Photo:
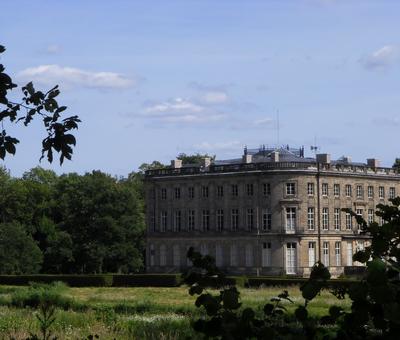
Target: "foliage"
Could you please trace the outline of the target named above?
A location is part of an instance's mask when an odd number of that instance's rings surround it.
[[[184,153],[180,153],[176,158],[182,160],[182,164],[186,165],[187,164],[200,164],[203,160],[206,157],[211,159],[212,161],[215,160],[216,156],[216,155],[211,156],[207,154],[202,154],[198,153],[190,155]]]
[[[76,115],[65,118],[61,120],[61,115],[68,107],[59,105],[56,98],[60,93],[57,85],[46,92],[37,91],[31,82],[22,87],[23,98],[16,102],[9,99],[10,92],[17,86],[9,75],[5,73],[5,67],[0,63],[0,121],[1,125],[0,140],[0,158],[4,159],[7,153],[15,155],[16,151],[16,146],[19,142],[18,139],[8,134],[4,127],[4,123],[8,121],[11,125],[21,122],[27,127],[35,116],[40,116],[42,120],[47,134],[42,143],[42,154],[41,159],[46,156],[50,164],[53,160],[53,151],[60,154],[59,163],[62,164],[65,158],[70,160],[73,152],[72,146],[76,145],[76,139],[70,132],[78,127],[80,120]],[[5,47],[0,45],[0,55],[5,51]]]

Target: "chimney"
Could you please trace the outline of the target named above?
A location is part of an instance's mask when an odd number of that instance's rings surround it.
[[[248,164],[248,163],[252,163],[252,155],[248,154],[246,154],[242,156],[242,162]]]
[[[343,156],[343,161],[346,163],[351,163],[352,161],[351,157],[349,156]]]
[[[273,153],[272,151],[270,155],[271,157],[271,161],[274,162],[279,162],[279,152],[277,151],[273,151]]]
[[[182,160],[178,159],[173,159],[175,160],[171,160],[171,167],[176,169],[177,168],[181,168],[182,166]]]
[[[367,159],[367,165],[370,167],[375,168],[380,167],[380,161],[378,159],[372,158],[371,159]]]
[[[331,162],[331,155],[329,154],[318,154],[317,153],[316,158],[317,163],[330,164]]]
[[[203,168],[208,169],[211,164],[211,158],[207,157],[204,157],[202,160],[201,165]]]

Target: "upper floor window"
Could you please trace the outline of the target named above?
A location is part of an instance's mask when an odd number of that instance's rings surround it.
[[[208,186],[202,186],[202,196],[203,198],[207,198],[209,195],[209,190]]]
[[[161,191],[161,199],[163,200],[167,199],[167,190],[166,188],[162,188]]]
[[[188,197],[191,199],[195,198],[194,197],[194,187],[188,187]]]
[[[374,210],[372,209],[368,209],[368,222],[369,224],[373,222],[374,222]]]
[[[324,230],[328,230],[329,228],[329,209],[325,207],[325,208],[322,209],[322,229]]]
[[[287,207],[286,210],[286,231],[293,232],[295,231],[296,225],[296,208],[294,207]]]
[[[253,196],[254,192],[254,187],[252,183],[248,183],[250,184],[247,184],[247,195],[249,196]]]
[[[308,208],[307,217],[307,226],[309,230],[314,230],[315,226],[315,211],[314,207],[310,207]]]
[[[356,214],[361,217],[363,217],[363,209],[356,209]],[[361,227],[361,224],[358,224],[358,228],[360,231]]]
[[[180,199],[181,193],[180,188],[175,188],[175,199]]]
[[[210,215],[209,210],[203,210],[202,213],[202,227],[203,231],[208,231],[210,228]]]
[[[363,189],[362,185],[357,185],[356,188],[356,197],[359,198],[363,198]]]
[[[224,192],[223,188],[224,190],[223,186],[217,186],[217,195],[218,197],[222,197],[224,196]]]
[[[224,210],[222,209],[218,209],[217,212],[217,231],[222,231],[224,228]]]
[[[347,230],[351,230],[352,228],[352,217],[350,213],[348,212],[347,211],[345,216],[346,220],[346,228]]]
[[[350,184],[347,184],[345,187],[345,193],[346,197],[351,197],[352,195],[352,188]]]
[[[231,227],[232,231],[234,231],[238,230],[239,222],[239,210],[237,209],[232,209],[231,212]]]
[[[385,197],[385,191],[383,186],[379,186],[379,197],[380,199],[384,199]]]
[[[291,182],[287,183],[286,184],[286,195],[295,195],[296,193],[296,188],[295,183]]]
[[[324,196],[328,196],[328,183],[322,183],[322,195]]]
[[[234,184],[231,186],[232,192],[232,196],[238,196],[238,185]]]
[[[269,230],[271,230],[272,224],[272,215],[268,211],[264,211],[263,214],[263,220],[262,227],[264,231]]]
[[[390,187],[389,190],[389,198],[391,199],[395,198],[396,194],[395,191],[395,187]]]
[[[339,197],[340,195],[340,185],[338,184],[334,184],[333,191],[333,193],[335,197]]]
[[[250,232],[253,229],[254,225],[254,217],[253,210],[254,209],[250,208],[248,209],[247,210],[247,228]]]
[[[188,231],[194,231],[195,229],[195,210],[189,210],[188,215]]]
[[[340,208],[335,208],[334,211],[334,229],[336,230],[340,230],[341,218],[341,212]]]
[[[270,183],[263,183],[263,195],[266,196],[271,194],[271,187]]]
[[[368,198],[373,198],[374,194],[374,187],[372,186],[368,186],[367,192],[368,194]]]
[[[161,232],[165,232],[167,230],[167,226],[168,216],[167,211],[162,211],[161,214]]]
[[[314,183],[307,183],[307,194],[310,195],[314,195]]]
[[[174,212],[174,231],[177,232],[181,230],[181,212],[182,211],[178,210]]]

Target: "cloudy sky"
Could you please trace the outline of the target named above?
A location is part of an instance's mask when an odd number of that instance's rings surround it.
[[[286,144],[308,148],[316,142],[322,152],[331,153],[334,159],[346,154],[358,161],[377,156],[388,167],[400,154],[397,138],[400,127],[400,1],[302,0],[279,0],[241,1],[237,0],[83,1],[31,1],[5,0],[2,4],[2,18],[0,22],[0,43],[8,49],[1,59],[8,72],[20,85],[32,80],[37,88],[47,89],[57,83],[63,91],[59,101],[70,109],[66,112],[79,115],[83,122],[77,134],[78,143],[72,160],[63,166],[40,164],[59,173],[74,171],[81,173],[97,168],[114,175],[125,176],[144,162],[156,160],[167,162],[181,152],[207,152],[221,159],[239,156],[245,146]],[[16,156],[7,158],[4,164],[16,176],[39,164],[43,128],[37,123],[26,129],[12,129],[21,140]],[[277,129],[277,112],[279,112],[279,141]]]

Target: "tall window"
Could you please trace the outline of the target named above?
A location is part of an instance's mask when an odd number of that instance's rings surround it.
[[[263,213],[263,217],[262,228],[264,231],[269,230],[271,230],[272,224],[272,215],[268,211],[264,211]]]
[[[262,246],[262,267],[270,267],[272,262],[271,260],[272,256],[271,249],[271,243],[269,242],[264,242]]]
[[[181,230],[181,212],[182,211],[178,210],[174,212],[174,231],[177,232]]]
[[[217,195],[218,197],[222,197],[224,196],[224,192],[223,188],[224,190],[223,186],[217,186]]]
[[[352,261],[353,256],[353,252],[352,241],[348,241],[347,244],[347,252],[346,256],[347,260],[346,263],[347,261],[347,266],[352,266],[353,264],[353,259]]]
[[[314,183],[307,183],[307,194],[310,195],[314,195]]]
[[[166,246],[163,244],[161,244],[159,249],[160,251],[159,256],[160,254],[160,266],[166,266],[167,261],[166,250]]]
[[[323,256],[322,261],[324,265],[324,266],[329,267],[329,242],[323,242],[323,249],[322,247],[323,252]]]
[[[345,193],[346,197],[351,197],[352,195],[352,189],[351,185],[347,184],[345,187]]]
[[[223,231],[224,227],[224,210],[222,209],[218,209],[217,212],[217,231]]]
[[[308,230],[314,230],[315,228],[315,211],[314,207],[310,207],[308,208],[307,217],[307,224]]]
[[[369,224],[373,222],[374,222],[374,210],[372,209],[368,209],[368,222]]]
[[[194,187],[188,187],[188,197],[191,199],[195,198],[194,197]]]
[[[230,250],[230,266],[234,267],[237,266],[237,246],[235,245],[231,245]]]
[[[296,274],[297,264],[296,243],[287,243],[286,246],[286,273],[289,274]]]
[[[335,265],[337,266],[341,266],[341,242],[335,242],[335,263],[336,261]]]
[[[270,183],[263,183],[263,195],[266,196],[270,195],[271,193],[271,187]]]
[[[322,229],[324,230],[328,230],[329,228],[329,211],[326,207],[322,209]]]
[[[396,194],[395,191],[395,187],[390,187],[389,190],[389,198],[391,199],[395,198]]]
[[[341,213],[341,212],[340,208],[335,208],[334,211],[334,229],[336,230],[340,230]]]
[[[340,195],[340,185],[338,184],[334,184],[333,191],[335,197],[339,197]]]
[[[357,185],[356,188],[356,197],[359,199],[363,198],[363,189],[362,185]]]
[[[379,186],[379,199],[384,199],[385,197],[385,191],[383,186]]]
[[[161,199],[163,200],[167,199],[167,190],[166,188],[162,188],[161,191]]]
[[[172,251],[173,249],[173,265],[176,267],[180,267],[180,249],[179,245],[174,245]]]
[[[252,267],[253,265],[253,251],[252,246],[251,244],[247,244],[245,248],[245,263],[246,267]]]
[[[290,183],[286,183],[286,195],[295,195],[296,193],[296,188],[295,183],[291,182]]]
[[[180,188],[175,188],[175,199],[180,199],[181,193]]]
[[[328,183],[322,183],[322,195],[324,196],[328,196]]]
[[[234,231],[238,230],[239,222],[239,210],[237,209],[232,209],[231,212],[231,227],[232,231]]]
[[[289,232],[294,232],[296,227],[296,208],[294,207],[290,207],[286,208],[286,231]]]
[[[222,246],[219,244],[217,244],[215,250],[216,251],[215,258],[215,263],[217,267],[221,267],[223,265],[223,261]]]
[[[195,229],[195,210],[189,210],[188,215],[188,230],[190,231],[194,231]]]
[[[231,190],[232,196],[236,196],[234,197],[238,196],[238,185],[234,184],[231,186]]]
[[[208,186],[202,186],[202,196],[203,198],[207,198],[209,195],[209,190]]]
[[[356,214],[361,217],[363,217],[363,209],[356,209]],[[361,228],[361,224],[358,224],[358,230],[362,229]]]
[[[254,187],[252,183],[248,183],[250,184],[247,184],[247,195],[249,196],[253,196],[254,192]]]
[[[202,213],[202,227],[203,231],[208,231],[210,228],[210,215],[209,210],[203,210]]]
[[[352,217],[350,213],[346,212],[345,218],[346,222],[346,228],[347,230],[351,230],[352,228]]]
[[[161,232],[165,232],[167,229],[167,222],[168,220],[167,211],[162,211],[161,214]]]
[[[373,198],[374,194],[374,187],[372,186],[368,186],[367,193],[368,191],[368,198]]]
[[[309,267],[313,267],[316,262],[316,242],[309,242],[308,245],[308,259]]]
[[[254,225],[254,217],[253,210],[254,209],[250,208],[248,209],[247,210],[247,228],[250,232],[253,229]]]

